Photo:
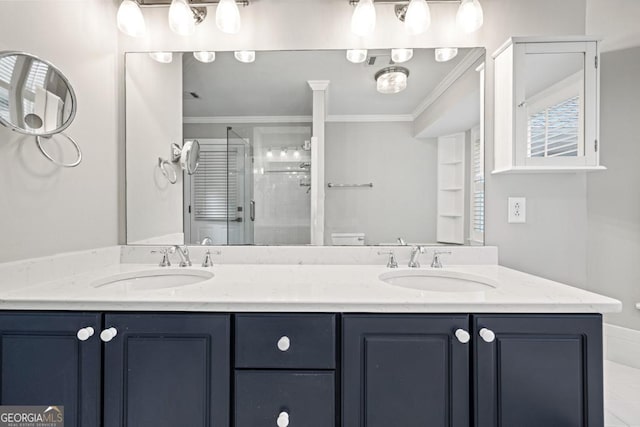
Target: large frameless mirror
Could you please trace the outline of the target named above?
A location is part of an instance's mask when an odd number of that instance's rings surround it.
[[[255,52],[254,62],[246,62],[238,52],[217,52],[212,62],[203,62],[201,52],[163,53],[161,62],[157,53],[126,53],[126,108],[127,244],[344,245],[452,244],[481,245],[484,241],[484,144],[483,131],[484,49],[455,49],[417,49],[393,52],[388,49],[348,52],[336,50]],[[326,85],[324,115],[317,116],[318,97],[313,94],[318,81]],[[171,161],[173,152],[190,147],[198,155]]]

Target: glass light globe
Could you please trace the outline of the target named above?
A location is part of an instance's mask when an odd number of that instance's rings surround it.
[[[413,49],[408,48],[410,49],[400,48],[402,49],[392,49],[391,54],[392,59],[394,63],[401,63],[409,61],[413,56]]]
[[[141,37],[146,35],[146,24],[141,10],[138,4],[132,0],[123,0],[119,7],[117,14],[117,25],[119,30],[125,34],[134,37]]]
[[[236,34],[240,31],[241,25],[241,20],[239,10],[235,0],[221,0],[218,5],[216,11],[216,25],[222,32],[230,34]]]
[[[430,9],[426,0],[411,0],[407,8],[407,11],[405,17],[405,26],[411,35],[416,35],[424,33],[429,27],[431,23],[431,16]]]
[[[360,0],[357,5],[352,16],[351,23],[351,31],[356,35],[364,37],[373,34],[376,24],[376,12],[373,0]]]
[[[456,19],[458,27],[463,31],[467,33],[471,33],[479,29],[483,24],[483,10],[478,0],[462,0],[457,13]]]
[[[350,50],[347,50],[346,57],[350,62],[355,63],[361,63],[365,61],[367,57],[367,50],[365,49],[354,49]]]
[[[239,61],[245,63],[251,63],[255,61],[255,55],[256,57],[255,51],[248,51],[244,50],[246,51],[238,51],[234,52],[234,57]]]
[[[171,30],[175,33],[184,36],[191,36],[195,31],[195,25],[196,25],[193,12],[186,0],[173,0],[169,9],[169,25]]]
[[[435,60],[438,62],[446,62],[456,57],[458,53],[458,48],[437,48],[435,51]]]
[[[203,63],[209,63],[214,62],[216,57],[216,53],[215,52],[205,51],[195,51],[194,53],[193,51],[193,56],[199,61]]]
[[[172,52],[150,52],[149,54],[151,58],[158,62],[168,64],[166,63],[171,63],[173,59],[173,55]]]

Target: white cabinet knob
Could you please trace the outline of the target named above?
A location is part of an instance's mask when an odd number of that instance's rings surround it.
[[[289,414],[284,411],[279,414],[279,415],[277,419],[277,426],[280,427],[288,427],[289,425]]]
[[[103,342],[110,342],[117,334],[117,329],[113,327],[109,327],[111,328],[106,329],[101,332],[100,337]]]
[[[485,328],[481,328],[479,332],[480,337],[486,342],[489,343],[493,342],[495,339],[495,333],[489,329]]]
[[[456,337],[460,343],[465,344],[469,342],[471,338],[470,333],[463,329],[458,329],[454,332]]]
[[[283,336],[278,340],[277,345],[278,349],[283,352],[285,352],[289,350],[290,346],[290,341],[289,337],[285,336]]]
[[[77,334],[77,338],[81,341],[85,341],[89,339],[90,337],[94,335],[94,328],[90,327],[86,327],[79,330],[78,330]]]

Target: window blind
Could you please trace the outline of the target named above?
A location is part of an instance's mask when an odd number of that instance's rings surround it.
[[[528,144],[527,149],[528,157],[541,157],[578,156],[579,127],[580,119],[580,96],[574,96],[556,104],[530,115],[528,119]]]
[[[471,214],[472,218],[472,227],[477,240],[484,240],[477,237],[482,237],[485,227],[484,206],[485,208],[484,177],[484,163],[482,142],[479,136],[472,141],[472,171],[473,181],[472,210]]]
[[[238,203],[238,193],[237,180],[232,177],[237,176],[237,166],[235,161],[226,161],[237,158],[238,152],[237,148],[230,148],[227,152],[226,147],[211,147],[211,149],[201,150],[198,170],[193,177],[193,198],[195,218],[203,220],[225,221],[229,219],[235,220]]]
[[[8,88],[10,84],[12,79],[12,75],[16,62],[17,56],[9,56],[4,58],[0,62],[0,86],[4,86],[4,87]]]

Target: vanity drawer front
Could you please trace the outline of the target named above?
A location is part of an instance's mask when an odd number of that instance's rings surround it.
[[[236,315],[236,346],[235,367],[240,368],[312,369],[335,369],[335,315],[323,314],[305,314],[291,315],[262,314],[258,315]]]
[[[335,381],[333,372],[291,371],[257,371],[246,370],[235,372],[235,427],[278,426],[331,427],[335,426]]]

